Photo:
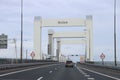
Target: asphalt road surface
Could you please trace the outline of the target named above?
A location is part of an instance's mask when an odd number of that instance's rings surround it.
[[[72,68],[66,68],[64,64],[53,64],[51,65],[45,65],[37,67],[31,68],[20,70],[19,70],[12,72],[1,74],[0,75],[0,80],[119,80],[119,78],[113,77],[111,77],[107,75],[102,74],[98,74],[98,73],[82,67],[78,65],[79,66],[75,66]]]

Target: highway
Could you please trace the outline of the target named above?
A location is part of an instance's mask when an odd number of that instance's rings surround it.
[[[0,80],[120,80],[120,77],[119,76],[111,75],[95,71],[92,69],[86,66],[87,67],[80,65],[76,65],[72,68],[66,68],[64,64],[50,64],[52,65],[48,64],[50,65],[43,65],[25,69],[13,71],[5,73],[0,73]],[[118,72],[117,74],[119,74]]]

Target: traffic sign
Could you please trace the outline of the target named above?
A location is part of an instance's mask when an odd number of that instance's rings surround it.
[[[105,54],[102,53],[100,56],[101,59],[105,59]]]
[[[34,51],[32,51],[30,55],[32,58],[32,60],[35,55]]]
[[[0,49],[7,49],[7,40],[8,36],[4,34],[3,34],[1,35],[0,36]]]
[[[102,64],[104,65],[105,54],[102,53],[100,56],[100,57],[102,60]]]

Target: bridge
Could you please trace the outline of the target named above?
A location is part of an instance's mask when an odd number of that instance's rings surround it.
[[[115,67],[113,62],[106,62],[104,61],[105,55],[103,54],[100,56],[102,60],[102,62],[100,62],[94,61],[93,56],[93,20],[92,15],[87,15],[85,19],[74,18],[56,19],[43,19],[42,17],[36,16],[34,19],[34,38],[33,45],[34,43],[34,48],[31,54],[32,59],[22,59],[22,60],[16,57],[16,59],[0,59],[0,80],[120,80],[120,64],[119,64],[116,66]],[[80,27],[78,28],[84,27],[84,30],[80,31],[65,31],[59,32],[55,30],[51,29],[48,30],[48,34],[47,35],[48,41],[47,48],[48,52],[47,54],[43,54],[42,51],[42,28],[46,28],[47,27],[60,27],[64,29],[64,27],[70,28],[73,27]],[[70,54],[66,56],[61,52],[62,50],[62,45],[79,45],[83,44],[85,49],[84,52],[84,54]],[[79,62],[73,63],[73,67],[65,67],[66,63],[66,61],[71,61],[70,57],[73,57],[76,56],[80,57],[79,60],[80,58]],[[5,40],[5,42],[3,41],[4,43],[1,42],[3,46],[4,44],[7,49],[7,47],[6,43],[7,41],[6,37],[5,39],[0,39],[2,40],[0,41]],[[13,40],[15,44],[15,49],[16,47],[16,39],[13,39]],[[18,51],[16,50],[15,50],[16,52]],[[56,43],[56,47],[55,45]]]
[[[120,24],[119,22],[120,20],[120,6],[120,0],[0,0],[0,80],[120,80],[120,56],[119,52],[120,52],[119,48],[120,48],[119,44],[120,37],[116,34],[120,34],[119,28]]]
[[[92,26],[93,22],[92,17],[91,15],[87,15],[86,18],[87,19],[70,19],[72,18],[66,19],[43,19],[40,17],[35,17],[34,22],[34,49],[35,55],[34,59],[42,59],[41,44],[41,37],[42,31],[41,31],[43,27],[64,27],[62,28],[66,27],[70,28],[71,27],[85,27],[86,31],[74,32],[75,31],[71,32],[54,32],[53,30],[49,30],[48,33],[49,38],[48,42],[49,40],[48,47],[48,53],[50,56],[54,56],[54,51],[53,47],[54,43],[53,45],[54,39],[60,38],[58,39],[67,38],[84,38],[85,40],[84,44],[86,45],[85,48],[86,46],[85,60],[88,61],[93,61],[93,57],[92,59],[93,55],[92,56],[93,52],[93,33],[92,35],[93,31],[92,33],[93,29],[93,24]],[[61,41],[60,41],[56,44],[58,44],[57,53],[55,54],[59,55],[56,57],[59,57],[60,51],[61,53],[60,49]],[[69,41],[69,44],[74,43],[72,42],[70,43]],[[75,41],[76,43],[78,42],[76,41]],[[78,44],[80,43],[79,41]]]

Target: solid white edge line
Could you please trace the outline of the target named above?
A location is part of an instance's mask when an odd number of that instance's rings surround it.
[[[40,80],[44,77],[41,77],[36,80]]]
[[[11,72],[9,73],[1,74],[0,77],[1,77],[13,74],[22,72],[32,70],[36,69],[43,68],[56,65],[60,65],[58,64],[54,64],[50,65],[45,65],[33,68],[26,69],[18,71]]]
[[[88,73],[85,73],[85,72],[81,70],[76,66],[76,67],[80,73],[86,75]]]
[[[86,68],[78,67],[80,68],[88,71],[94,73],[99,74],[99,75],[107,77],[112,79],[119,80],[120,80],[120,79],[115,77],[111,76],[98,72],[91,70],[90,70]]]

